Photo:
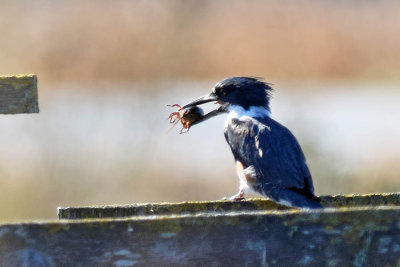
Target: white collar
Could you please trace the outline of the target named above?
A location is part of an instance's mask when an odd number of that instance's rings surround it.
[[[267,109],[265,107],[259,106],[250,106],[248,110],[246,110],[242,107],[237,105],[232,105],[227,108],[229,112],[228,117],[231,119],[235,118],[238,119],[245,117],[258,118],[269,117],[271,116],[271,112]]]

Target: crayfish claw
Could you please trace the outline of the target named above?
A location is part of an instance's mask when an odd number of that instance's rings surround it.
[[[175,112],[171,113],[167,119],[171,120],[170,121],[170,123],[174,123],[181,118],[180,113],[178,112]]]

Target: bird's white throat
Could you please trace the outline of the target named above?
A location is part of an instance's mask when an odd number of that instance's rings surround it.
[[[267,109],[265,107],[257,106],[252,106],[247,110],[240,106],[236,105],[231,105],[228,110],[229,111],[225,126],[233,119],[237,119],[242,120],[248,118],[258,118],[269,117],[271,116],[271,112]]]
[[[233,105],[228,108],[229,112],[228,116],[230,119],[237,118],[235,119],[240,119],[243,117],[250,117],[254,118],[259,117],[269,117],[271,116],[271,112],[267,109],[265,107],[257,106],[250,106],[248,110],[245,110],[242,106]]]

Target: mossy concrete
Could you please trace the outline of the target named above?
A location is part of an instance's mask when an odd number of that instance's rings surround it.
[[[397,266],[400,262],[400,206],[372,206],[365,207],[329,208],[317,210],[285,210],[210,212],[192,214],[152,215],[135,216],[127,218],[108,219],[62,220],[58,222],[49,222],[6,225],[0,226],[0,266]]]
[[[25,75],[0,76],[0,114],[8,114],[31,113],[39,113],[38,99],[37,80],[36,75],[32,74],[27,74]]]
[[[112,218],[136,216],[149,215],[194,214],[208,212],[222,212],[241,211],[286,210],[291,208],[276,203],[266,199],[250,199],[243,201],[207,201],[193,202],[146,204],[121,205],[109,206],[75,207],[60,207],[58,210],[58,215],[60,219],[74,219],[97,218]],[[390,194],[347,195],[329,196],[321,196],[321,204],[326,208],[331,207],[375,206],[400,205],[400,194],[396,193]]]

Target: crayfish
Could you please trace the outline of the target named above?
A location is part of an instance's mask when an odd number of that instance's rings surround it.
[[[176,107],[179,109],[175,112],[172,112],[167,119],[169,119],[170,123],[174,125],[172,126],[171,130],[179,121],[182,125],[182,129],[180,130],[180,134],[188,132],[190,127],[195,123],[199,121],[203,118],[203,111],[200,107],[194,106],[186,108],[184,108],[177,104],[172,104],[174,105],[166,105],[172,107]]]

